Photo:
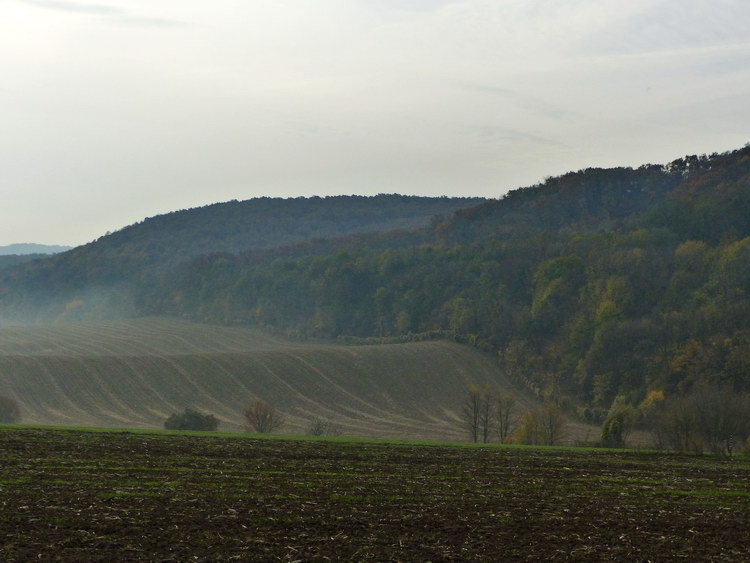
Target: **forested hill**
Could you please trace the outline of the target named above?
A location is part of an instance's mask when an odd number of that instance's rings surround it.
[[[284,199],[278,198],[263,198],[214,204],[153,217],[102,237],[93,242],[49,258],[2,269],[0,273],[0,320],[21,321],[90,317],[109,317],[135,314],[133,283],[150,284],[157,275],[190,258],[214,252],[232,253],[293,245],[324,237],[337,237],[360,233],[418,229],[441,216],[450,216],[455,210],[482,202],[482,198],[437,198],[383,194],[375,196],[338,196]]]
[[[337,237],[321,228],[306,231],[308,239],[327,234],[329,238],[306,242],[301,234],[310,214],[332,228],[344,220],[330,210],[346,203],[335,198],[302,200],[308,211],[277,218],[268,208],[251,220],[210,219],[216,210],[208,208],[144,222],[57,257],[0,271],[0,313],[22,312],[45,296],[48,312],[67,319],[85,316],[166,314],[220,323],[259,325],[292,336],[355,339],[372,337],[412,340],[444,336],[495,353],[505,373],[541,397],[577,409],[589,420],[597,422],[616,400],[637,406],[650,390],[676,396],[708,384],[738,391],[750,391],[750,146],[730,153],[687,157],[662,166],[583,170],[515,191],[500,200],[484,202],[431,222],[418,231],[378,232]],[[258,243],[252,251],[232,252],[229,243],[217,253],[200,239],[234,240],[234,224],[239,230],[254,228],[259,241],[278,240],[278,248]],[[416,203],[398,196],[354,199],[374,231],[379,204],[394,211]],[[387,229],[403,226],[403,216],[385,214]],[[468,200],[437,200],[447,207],[469,204]],[[346,232],[368,230],[360,222]],[[451,212],[430,207],[431,214]]]
[[[480,239],[509,240],[533,236],[539,233],[564,229],[586,232],[592,230],[611,230],[624,220],[647,210],[659,202],[682,181],[685,164],[677,160],[670,168],[648,164],[639,168],[588,169],[549,179],[541,185],[511,191],[501,200],[490,200],[480,205],[460,211],[437,230],[438,240],[448,244],[472,242]]]
[[[141,289],[138,302],[142,311],[186,315],[211,321],[267,325],[291,335],[335,337],[372,337],[423,338],[430,334],[446,335],[497,354],[506,373],[542,397],[581,409],[581,415],[597,421],[616,399],[637,405],[650,390],[679,395],[705,383],[750,391],[750,147],[729,153],[680,159],[664,166],[645,166],[638,169],[585,170],[514,192],[500,201],[480,204],[432,227],[431,243],[398,248],[371,247],[364,238],[324,253],[307,252],[204,256],[165,275],[160,283]]]

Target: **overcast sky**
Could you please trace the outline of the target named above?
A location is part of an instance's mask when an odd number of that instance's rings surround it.
[[[683,155],[737,149],[750,139],[750,0],[333,0],[0,0],[0,245],[18,242],[77,245],[151,215],[213,202],[267,196],[391,193],[498,197],[512,188],[535,184],[547,176],[588,167],[663,163]]]

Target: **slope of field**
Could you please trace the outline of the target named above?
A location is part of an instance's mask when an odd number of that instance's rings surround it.
[[[21,405],[23,423],[120,427],[160,427],[167,416],[188,406],[216,415],[224,430],[242,430],[242,410],[255,399],[267,400],[283,412],[287,420],[282,432],[304,433],[313,416],[330,420],[346,435],[447,439],[461,439],[465,437],[459,415],[468,384],[490,382],[500,387],[509,387],[492,358],[469,348],[445,341],[369,346],[346,346],[327,343],[291,342],[248,328],[211,326],[160,318],[0,328],[0,393],[14,397]]]

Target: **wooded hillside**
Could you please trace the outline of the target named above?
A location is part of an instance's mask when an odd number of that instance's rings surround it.
[[[204,254],[218,252],[232,253],[290,246],[326,237],[336,237],[372,232],[411,231],[426,225],[437,217],[450,215],[457,209],[479,203],[482,198],[435,198],[383,194],[375,196],[338,196],[285,199],[263,198],[214,204],[153,217],[102,237],[68,252],[14,267],[3,268],[0,272],[0,321],[25,322],[130,316],[138,314],[134,284],[150,285],[157,276],[185,261]]]
[[[204,254],[160,270],[158,277],[137,278],[100,304],[110,314],[114,305],[133,315],[167,314],[220,323],[257,325],[294,337],[409,339],[447,337],[495,354],[506,374],[540,397],[576,410],[587,420],[600,422],[615,401],[638,406],[651,390],[677,397],[704,384],[740,392],[750,391],[750,146],[731,153],[686,157],[663,166],[581,170],[461,211],[416,231],[334,238],[251,252]],[[64,318],[97,311],[97,294],[85,294],[85,280],[116,280],[146,263],[164,264],[158,249],[164,238],[148,235],[146,224],[116,234],[116,241],[143,236],[135,252],[123,241],[117,263],[91,258],[78,262],[75,251],[61,257],[73,256],[60,270],[52,262],[22,280],[34,288],[71,288]],[[11,290],[0,302],[4,308],[24,305]],[[313,204],[318,213],[326,216],[325,199]],[[390,205],[400,206],[397,196],[387,196]],[[375,201],[362,200],[365,209]],[[202,232],[198,222],[191,232]]]
[[[750,147],[727,154],[684,158],[664,166],[645,166],[638,169],[584,170],[509,194],[506,198],[481,204],[433,226],[431,242],[404,248],[371,248],[362,240],[329,254],[206,255],[164,276],[161,284],[141,291],[143,311],[185,315],[222,322],[258,324],[300,336],[412,337],[417,334],[441,334],[497,354],[504,371],[539,396],[576,408],[587,420],[601,421],[616,398],[637,406],[651,389],[671,395],[685,393],[701,381],[746,392],[750,386]]]

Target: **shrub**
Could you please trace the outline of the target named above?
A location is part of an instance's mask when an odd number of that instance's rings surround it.
[[[318,417],[313,417],[310,421],[308,427],[308,434],[312,436],[341,436],[341,430],[338,425],[329,420]]]
[[[284,417],[276,410],[274,406],[263,401],[254,401],[246,410],[244,414],[247,430],[259,433],[269,433],[277,429],[283,425],[284,421]]]
[[[612,407],[601,428],[601,445],[605,447],[624,447],[628,437],[633,427],[637,421],[637,411],[631,406],[626,403],[621,396],[615,399]]]
[[[14,399],[10,397],[0,395],[0,423],[14,423],[20,421],[20,408],[18,402]]]
[[[164,428],[170,430],[185,430],[208,431],[213,431],[217,429],[218,425],[218,421],[214,415],[208,414],[204,414],[198,411],[188,408],[186,408],[182,413],[175,413],[169,416],[164,423]]]

